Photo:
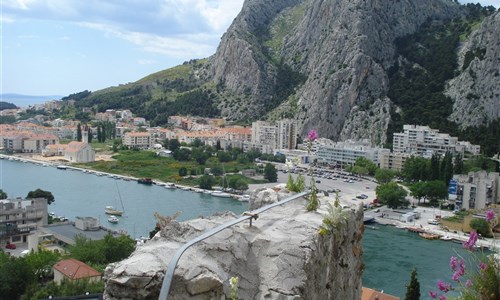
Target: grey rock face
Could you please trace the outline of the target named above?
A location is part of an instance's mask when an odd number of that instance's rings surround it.
[[[447,87],[447,94],[454,100],[453,111],[449,118],[450,120],[460,124],[462,128],[486,124],[500,117],[500,12],[494,14],[486,18],[481,25],[462,46],[459,52],[459,67],[463,69],[460,75],[450,81]],[[467,62],[466,56],[474,57]]]
[[[169,299],[228,299],[230,292],[229,279],[236,276],[239,278],[238,299],[360,299],[361,294],[362,256],[361,239],[363,231],[362,210],[352,212],[347,225],[338,230],[338,234],[319,235],[318,230],[323,218],[326,200],[322,198],[322,206],[318,212],[305,212],[305,200],[297,199],[282,206],[274,208],[261,214],[251,228],[247,222],[228,228],[189,249],[184,253],[176,270]],[[235,218],[231,213],[206,219],[198,219],[180,223],[173,223],[145,244],[138,247],[128,259],[108,266],[104,276],[106,284],[105,299],[157,299],[166,267],[176,250],[185,242],[201,234],[206,230]],[[168,233],[171,226],[175,228],[174,234]],[[267,194],[268,198],[278,197]]]
[[[337,139],[352,138],[370,138],[378,143],[385,143],[385,133],[374,135],[372,128],[385,132],[389,119],[389,102],[387,98],[388,82],[386,71],[393,64],[395,48],[393,43],[396,38],[415,32],[420,25],[430,18],[450,18],[459,14],[459,6],[452,1],[444,0],[377,0],[287,1],[283,0],[269,1],[245,1],[245,6],[223,38],[216,55],[212,70],[216,82],[237,93],[246,95],[245,105],[249,106],[245,113],[232,109],[225,110],[225,114],[234,118],[262,117],[264,104],[272,99],[270,95],[276,83],[276,66],[264,53],[266,49],[258,39],[258,29],[268,29],[273,20],[280,17],[288,10],[301,6],[303,14],[300,20],[283,38],[281,49],[275,51],[275,55],[286,65],[305,76],[305,82],[294,91],[294,106],[288,100],[279,111],[290,111],[293,106],[303,134],[315,127],[321,136]],[[249,26],[256,19],[256,26]]]

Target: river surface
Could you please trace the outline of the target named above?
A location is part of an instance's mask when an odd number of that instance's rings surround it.
[[[49,206],[49,211],[73,220],[78,216],[90,216],[99,218],[102,225],[115,230],[122,229],[128,232],[131,237],[147,236],[154,227],[156,222],[154,216],[155,211],[165,216],[180,212],[178,220],[187,220],[201,216],[207,216],[219,211],[231,211],[239,214],[247,209],[247,204],[230,198],[219,198],[208,195],[175,189],[167,189],[157,185],[149,186],[139,184],[134,181],[126,181],[68,169],[60,170],[53,167],[43,167],[35,164],[1,159],[0,164],[0,187],[10,198],[25,197],[28,192],[38,188],[52,192],[56,201]],[[363,239],[363,251],[365,266],[363,277],[363,286],[377,289],[404,299],[406,288],[412,269],[416,266],[421,289],[421,299],[429,299],[428,290],[435,290],[438,278],[449,282],[452,274],[449,268],[450,255],[461,255],[470,259],[468,253],[463,250],[460,244],[437,240],[426,240],[413,233],[390,226],[374,225],[366,229]],[[120,208],[120,194],[122,199],[125,212],[118,224],[108,223],[104,210],[105,206],[110,205]]]

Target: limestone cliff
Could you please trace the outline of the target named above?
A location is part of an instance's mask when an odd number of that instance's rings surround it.
[[[385,141],[385,134],[390,117],[389,108],[391,100],[387,98],[388,82],[386,71],[394,62],[394,39],[413,32],[428,19],[448,18],[459,15],[459,5],[450,0],[421,0],[417,1],[363,0],[304,1],[280,0],[273,1],[254,0],[245,2],[244,8],[224,36],[213,60],[212,70],[216,83],[239,95],[244,95],[236,103],[226,99],[224,114],[237,119],[253,118],[267,114],[266,108],[274,108],[276,117],[292,115],[298,119],[303,132],[316,127],[320,135],[336,139],[353,138],[370,138],[377,143]],[[286,80],[293,81],[292,94],[279,94],[274,91]],[[280,76],[280,70],[288,70],[289,77]]]
[[[322,222],[326,200],[322,198],[322,206],[318,212],[305,212],[304,200],[298,199],[260,214],[251,227],[246,223],[240,223],[213,236],[187,250],[182,257],[176,269],[169,299],[224,299],[230,295],[229,278],[239,276],[238,299],[360,299],[361,291],[361,277],[363,269],[361,239],[363,231],[362,210],[351,212],[348,223],[338,229],[335,234],[319,235],[318,229]],[[206,219],[197,219],[181,223],[173,222],[145,244],[140,246],[128,259],[108,266],[105,273],[105,299],[157,299],[166,267],[176,250],[187,241],[198,236],[206,230],[235,218],[234,214],[226,213]],[[252,195],[251,200],[260,199],[259,202],[266,203],[288,196],[269,189],[260,191]]]
[[[481,25],[462,46],[459,52],[459,65],[462,71],[460,75],[450,81],[447,90],[447,94],[454,100],[453,111],[449,119],[464,128],[471,126],[484,125],[500,117],[500,12],[498,12],[486,18]]]

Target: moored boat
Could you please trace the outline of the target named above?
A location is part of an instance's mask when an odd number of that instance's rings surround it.
[[[437,239],[441,238],[440,237],[439,235],[430,233],[422,232],[423,233],[419,233],[419,237],[420,236],[423,238],[432,240]]]
[[[448,241],[454,239],[452,237],[448,236],[443,236],[439,238],[442,240]]]
[[[153,183],[152,179],[150,178],[141,178],[140,180],[139,178],[137,182],[141,184],[150,185],[154,184]]]
[[[231,196],[231,194],[221,191],[215,191],[210,194],[213,196],[225,198],[230,198]]]
[[[112,215],[108,218],[108,222],[116,224],[116,222],[117,224],[119,220],[116,216]]]
[[[121,216],[123,213],[123,211],[115,209],[113,206],[106,206],[105,211],[105,213],[110,215],[114,215],[117,216],[115,215]]]

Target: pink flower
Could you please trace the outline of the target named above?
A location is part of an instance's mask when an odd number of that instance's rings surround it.
[[[470,250],[470,251],[474,251],[474,246],[477,241],[478,237],[478,235],[476,231],[472,231],[469,236],[469,240],[467,242],[463,243],[463,247]]]
[[[447,299],[445,295],[442,295],[442,297],[441,295],[439,299],[442,300],[446,300]]]
[[[491,222],[495,217],[495,213],[493,209],[490,209],[486,214],[486,220],[487,222]]]
[[[457,282],[461,281],[460,280],[460,278],[461,276],[459,271],[455,271],[452,276],[452,279]]]
[[[451,290],[452,289],[452,285],[441,280],[438,280],[437,287],[438,285],[439,290],[440,290],[446,293],[447,292]]]
[[[488,267],[488,265],[482,262],[481,262],[479,266],[481,270],[486,270]]]
[[[451,256],[450,261],[450,268],[454,271],[456,270],[457,266],[457,257]]]
[[[314,140],[318,139],[318,134],[316,130],[314,129],[313,129],[309,131],[308,136],[308,140],[311,142],[316,141]]]
[[[437,298],[438,293],[434,291],[429,291],[429,296],[434,299],[438,299]]]
[[[472,286],[472,282],[469,278],[466,282],[466,287],[468,287]]]

